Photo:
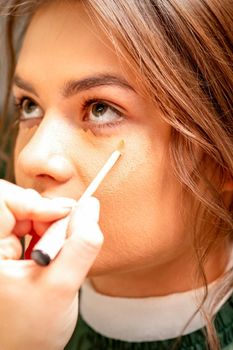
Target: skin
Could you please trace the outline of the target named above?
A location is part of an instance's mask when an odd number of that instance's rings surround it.
[[[171,130],[170,126],[163,121],[161,113],[157,107],[143,97],[130,69],[118,57],[108,39],[97,24],[89,18],[82,5],[77,3],[71,7],[64,2],[53,4],[52,2],[39,10],[33,18],[25,37],[16,69],[16,74],[21,80],[17,79],[13,87],[13,93],[17,101],[24,96],[34,101],[34,107],[38,107],[28,120],[21,121],[15,151],[15,171],[17,184],[25,188],[33,188],[43,196],[48,198],[67,197],[78,199],[118,144],[123,139],[125,143],[124,154],[95,193],[101,204],[100,226],[104,234],[104,244],[89,273],[95,288],[103,294],[135,297],[161,295],[188,290],[199,285],[194,279],[195,266],[193,260],[193,251],[187,218],[181,205],[182,188],[173,174],[168,152]],[[69,98],[64,98],[61,94],[61,88],[68,79],[82,79],[100,74],[110,74],[125,79],[131,88],[115,85],[103,85],[80,91]],[[124,113],[121,117],[114,115],[114,125],[106,125],[113,115],[109,109],[104,115],[105,126],[98,127],[98,118],[93,119],[92,108],[86,111],[82,109],[83,102],[89,99],[96,99],[107,102]],[[208,283],[223,273],[228,254],[224,240],[217,250],[211,253],[205,266]],[[42,234],[47,226],[43,224],[34,225],[37,233]],[[34,87],[34,92],[22,85],[22,80]]]
[[[88,198],[72,212],[69,224],[67,228],[68,237],[62,250],[56,259],[46,267],[37,265],[33,260],[20,260],[21,247],[17,237],[23,235],[24,228],[39,222],[47,223],[63,218],[71,210],[64,207],[68,202],[60,199],[60,204],[53,200],[42,197],[34,190],[22,188],[0,179],[0,210],[1,214],[0,229],[0,323],[1,349],[8,350],[16,349],[21,350],[38,350],[42,349],[51,350],[62,350],[70,339],[77,321],[78,305],[78,291],[103,242],[103,236],[98,225],[99,211],[99,203],[97,199],[92,197]],[[78,263],[79,269],[75,268]]]

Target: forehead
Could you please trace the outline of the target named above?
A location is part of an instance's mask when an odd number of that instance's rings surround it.
[[[109,71],[120,69],[121,65],[113,47],[111,43],[98,24],[87,12],[86,8],[78,1],[69,3],[64,1],[58,2],[52,2],[40,8],[33,17],[26,33],[19,57],[16,71],[27,78],[37,76],[39,71],[41,77],[44,73],[47,80],[50,74],[61,76],[64,74],[72,75],[75,73],[80,75],[84,71],[88,70],[89,74],[99,69]]]

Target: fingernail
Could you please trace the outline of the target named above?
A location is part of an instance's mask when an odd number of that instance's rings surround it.
[[[39,202],[39,205],[49,210],[49,211],[64,212],[69,212],[73,206],[75,201],[71,200],[68,201],[66,198],[66,200],[62,200],[61,198],[52,199],[44,198],[43,200]]]
[[[71,198],[63,197],[58,197],[51,199],[52,203],[53,203],[58,206],[61,207],[68,208],[72,208],[77,202],[77,201]]]
[[[97,222],[99,221],[100,209],[100,204],[97,198],[93,197],[89,197],[84,199],[83,199],[79,202],[78,203],[76,207],[76,212],[78,216],[82,219],[86,219],[85,218],[92,221]]]

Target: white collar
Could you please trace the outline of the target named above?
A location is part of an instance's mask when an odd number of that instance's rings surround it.
[[[206,324],[200,312],[198,312],[183,332],[185,326],[197,309],[199,303],[203,296],[204,288],[158,297],[136,298],[120,298],[103,295],[95,291],[89,280],[87,280],[83,283],[80,304],[80,313],[87,324],[97,332],[109,338],[132,342],[155,341],[169,339],[193,332],[201,328]],[[210,310],[213,295],[223,282],[222,277],[208,285],[208,296],[204,304],[205,311]],[[215,314],[232,294],[231,290],[221,301],[214,310]],[[233,264],[232,258],[227,267],[227,271]]]

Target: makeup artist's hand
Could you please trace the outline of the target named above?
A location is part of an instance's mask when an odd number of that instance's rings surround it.
[[[55,260],[45,267],[38,266],[33,260],[18,260],[21,254],[21,249],[17,236],[22,236],[37,222],[43,222],[47,225],[68,214],[70,210],[62,208],[62,205],[55,204],[53,200],[42,198],[36,191],[26,190],[4,181],[0,180],[0,350],[63,350],[72,334],[76,323],[78,311],[78,291],[84,278],[95,259],[103,242],[103,236],[98,226],[99,202],[94,198],[89,198],[81,203],[79,208],[74,211],[67,229],[68,237],[63,248]]]

